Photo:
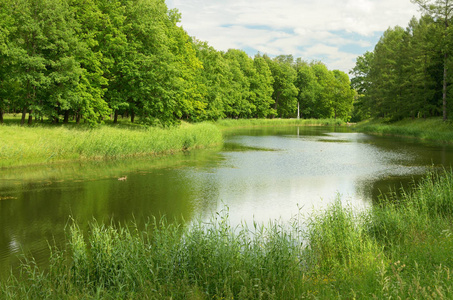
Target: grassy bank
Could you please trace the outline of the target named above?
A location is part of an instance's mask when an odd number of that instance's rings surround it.
[[[224,119],[216,122],[216,125],[223,129],[235,128],[252,127],[261,127],[284,126],[327,126],[342,125],[346,125],[345,121],[340,120],[330,119],[236,119]]]
[[[257,126],[265,127],[298,125],[302,126],[317,125],[339,125],[345,123],[333,119],[319,120],[275,119],[229,120],[223,120],[213,123],[188,124],[184,123],[177,127],[163,129],[142,127],[123,120],[117,125],[107,124],[94,128],[72,124],[61,126],[38,124],[31,126],[20,126],[18,117],[6,118],[5,124],[0,126],[0,168],[67,161],[102,159],[172,153],[183,150],[208,147],[221,144],[223,139],[221,130]]]
[[[388,123],[381,120],[370,120],[359,123],[354,127],[358,131],[373,134],[398,136],[405,137],[410,137],[425,140],[453,143],[453,125],[450,121],[445,122],[439,118],[434,119],[408,119],[392,123]]]
[[[46,163],[60,161],[115,158],[120,157],[152,155],[180,151],[189,149],[206,147],[222,143],[222,135],[220,131],[215,125],[207,123],[195,124],[197,125],[183,124],[179,127],[164,129],[125,126],[121,127],[103,126],[95,128],[69,126],[65,127],[34,126],[30,127],[13,125],[9,126],[0,126],[0,168],[4,167]]]
[[[362,213],[336,202],[324,212],[315,213],[307,218],[295,216],[289,224],[272,223],[262,226],[231,228],[227,214],[219,214],[208,223],[169,224],[164,221],[150,223],[145,230],[124,226],[105,226],[94,223],[86,237],[75,224],[71,227],[66,250],[55,250],[51,256],[49,270],[43,272],[30,261],[24,263],[21,277],[13,277],[0,285],[0,299],[239,299],[356,299],[453,299],[453,266],[453,173],[447,173],[441,176],[429,174],[412,193],[405,194],[397,199],[387,199],[380,205]]]

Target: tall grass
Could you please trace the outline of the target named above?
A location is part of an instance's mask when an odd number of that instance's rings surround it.
[[[396,122],[390,123],[380,120],[370,120],[362,122],[356,125],[355,129],[362,132],[374,134],[399,136],[416,138],[424,140],[446,142],[450,143],[453,142],[453,125],[450,121],[445,122],[440,118],[430,119],[408,119]]]
[[[70,227],[66,250],[53,250],[48,270],[39,269],[31,259],[23,263],[21,276],[11,278],[0,285],[0,299],[248,299],[449,299],[453,298],[452,272],[453,266],[453,196],[452,191],[453,173],[446,172],[442,175],[429,174],[414,191],[386,201],[366,211],[358,211],[338,200],[325,211],[307,216],[295,216],[287,225],[276,221],[261,225],[230,227],[227,211],[216,215],[208,222],[168,222],[164,219],[154,220],[145,226],[105,225],[93,222],[88,233],[83,233],[75,223]]]
[[[179,127],[166,129],[156,128],[146,128],[114,127],[104,126],[96,128],[54,127],[36,126],[32,127],[8,126],[0,126],[0,167],[47,163],[55,161],[90,159],[98,159],[159,154],[212,146],[222,144],[222,135],[218,128],[212,124],[204,123],[195,125],[183,124]]]

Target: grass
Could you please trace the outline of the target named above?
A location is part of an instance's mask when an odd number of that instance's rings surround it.
[[[59,127],[42,126],[38,125],[30,127],[26,126],[22,127],[16,125],[0,126],[0,139],[2,143],[0,147],[0,168],[5,167],[35,164],[43,164],[51,162],[100,159],[151,155],[181,151],[191,149],[208,147],[221,144],[223,140],[221,132],[215,125],[208,123],[202,123],[194,125],[183,123],[181,126],[167,129],[124,126],[103,126],[95,128],[67,126]]]
[[[82,125],[78,126],[74,124],[58,125],[52,125],[45,123],[36,123],[31,126],[20,126],[20,120],[19,116],[5,115],[5,124],[0,125],[0,168],[52,163],[66,161],[105,159],[173,153],[190,149],[211,147],[222,144],[223,140],[222,131],[226,129],[232,129],[244,127],[264,126],[321,125],[340,125],[344,122],[331,119],[319,120],[275,119],[223,120],[214,123],[208,122],[196,124],[183,123],[179,126],[170,128],[145,127],[125,120],[120,120],[118,124],[113,124],[107,120],[106,124],[93,128]]]
[[[288,126],[318,126],[345,125],[346,123],[338,118],[338,120],[332,119],[236,119],[225,119],[215,122],[220,128],[224,129],[250,127],[255,127]]]
[[[105,225],[93,222],[88,233],[82,232],[75,222],[69,227],[67,247],[61,250],[53,249],[48,270],[39,269],[31,258],[24,261],[21,276],[12,276],[0,285],[0,298],[5,299],[306,299],[453,299],[452,272],[453,260],[453,172],[444,174],[428,174],[412,192],[384,199],[381,204],[366,211],[358,211],[338,200],[325,211],[306,216],[296,215],[289,223],[271,222],[265,225],[255,224],[230,227],[227,210],[215,215],[210,222],[168,222],[164,219],[154,220],[145,226]]]
[[[374,134],[407,137],[430,141],[435,141],[453,143],[453,124],[449,121],[445,122],[440,118],[432,118],[430,119],[407,119],[397,122],[389,123],[382,120],[370,120],[362,122],[356,125],[355,128],[358,131]]]

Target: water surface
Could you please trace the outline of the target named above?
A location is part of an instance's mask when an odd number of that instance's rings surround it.
[[[287,220],[300,211],[307,213],[314,209],[320,210],[337,197],[359,208],[369,207],[382,191],[408,186],[433,167],[449,167],[453,161],[453,147],[445,145],[428,144],[399,138],[376,137],[353,132],[344,127],[281,127],[277,128],[248,129],[229,131],[223,149],[193,151],[174,156],[65,164],[0,170],[0,278],[5,277],[11,268],[16,269],[19,263],[18,256],[24,252],[32,254],[43,265],[48,257],[48,243],[62,245],[66,240],[65,226],[72,217],[85,229],[94,218],[100,222],[136,222],[141,224],[151,217],[165,215],[169,218],[182,217],[186,220],[197,218],[207,219],[215,212],[228,208],[231,222],[235,224],[254,221],[263,222],[278,219]],[[127,181],[118,181],[122,176],[127,176]]]

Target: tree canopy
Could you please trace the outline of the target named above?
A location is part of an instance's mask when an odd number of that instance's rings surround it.
[[[452,67],[451,46],[453,41],[450,26],[453,9],[453,1],[449,0],[413,0],[425,14],[418,19],[413,17],[405,29],[398,26],[386,30],[372,52],[367,52],[357,58],[356,65],[351,71],[353,87],[357,92],[353,117],[358,120],[370,117],[379,117],[394,120],[408,118],[441,116],[445,121],[452,111],[451,98],[451,91],[452,75],[447,71]]]
[[[178,25],[181,16],[177,10],[169,10],[164,0],[2,0],[0,4],[0,123],[4,112],[22,113],[22,124],[40,121],[56,123],[74,121],[95,124],[111,117],[115,123],[120,116],[151,125],[167,126],[185,120],[193,122],[223,118],[251,118],[296,117],[298,105],[302,107],[302,117],[336,117],[346,120],[350,117],[353,95],[347,73],[331,71],[322,63],[306,62],[299,58],[295,60],[291,55],[282,55],[274,58],[259,54],[252,58],[242,50],[232,49],[225,52],[219,51],[189,35]]]

